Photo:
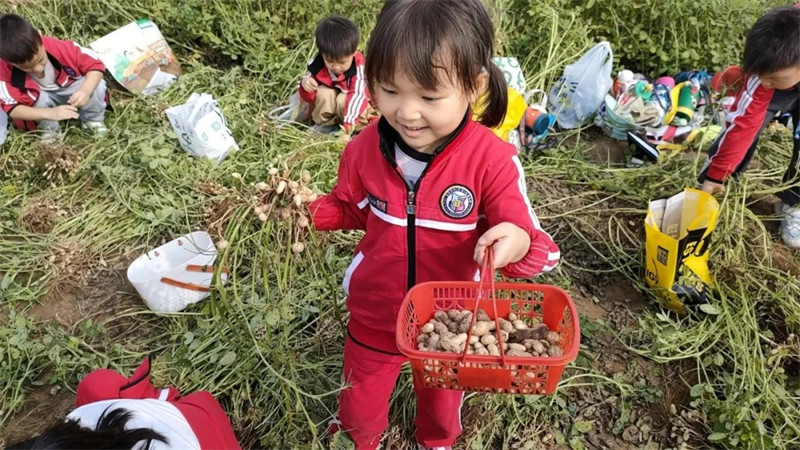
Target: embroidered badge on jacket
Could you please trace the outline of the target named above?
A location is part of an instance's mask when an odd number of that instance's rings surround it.
[[[445,215],[452,218],[459,219],[466,217],[470,214],[474,206],[475,201],[473,193],[466,187],[462,185],[450,185],[443,193],[440,200],[440,206]]]

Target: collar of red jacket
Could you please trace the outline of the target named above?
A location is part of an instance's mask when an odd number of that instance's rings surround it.
[[[312,61],[312,62],[307,65],[307,68],[312,75],[315,75],[325,68],[324,60],[321,53],[318,53]],[[357,65],[356,56],[354,56],[350,68],[342,75],[344,75],[343,79],[346,80],[356,76],[357,72]]]
[[[27,89],[25,85],[28,74],[21,70],[16,67],[12,66],[11,79],[11,85],[21,90],[25,90]],[[53,55],[48,52],[46,52],[49,60],[55,69],[56,73],[60,73],[62,69],[62,65]]]
[[[97,370],[91,373],[78,385],[76,403],[77,407],[101,399],[131,399],[158,398],[160,390],[155,388],[150,381],[150,359],[148,356],[130,377],[126,378],[113,370],[105,369]]]
[[[404,148],[411,148],[401,138],[398,133],[388,122],[383,116],[379,120],[377,128],[380,141],[379,146],[382,154],[393,167],[396,167],[395,148],[395,144]],[[441,144],[432,152],[430,163],[432,166],[436,161],[440,160],[439,155],[449,154],[453,149],[457,148],[469,133],[467,131],[478,125],[474,121],[470,120],[472,110],[468,109],[458,127],[449,135],[445,141]]]

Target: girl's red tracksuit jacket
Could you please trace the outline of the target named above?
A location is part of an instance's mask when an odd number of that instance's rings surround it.
[[[552,239],[541,227],[528,199],[523,169],[515,148],[499,139],[488,129],[466,117],[460,127],[429,164],[412,189],[408,188],[395,163],[396,131],[383,119],[368,127],[348,144],[342,155],[338,173],[338,183],[329,194],[318,199],[310,207],[316,230],[356,229],[365,230],[366,234],[356,247],[354,259],[346,271],[343,282],[350,318],[348,329],[352,338],[362,344],[385,352],[398,353],[395,343],[395,324],[401,303],[408,289],[420,282],[450,280],[474,280],[479,267],[473,259],[473,251],[480,236],[486,229],[502,222],[510,222],[527,231],[531,239],[530,249],[523,259],[504,268],[502,273],[513,278],[527,278],[552,269],[559,262],[560,252]]]
[[[346,271],[343,282],[350,316],[344,354],[344,378],[348,386],[339,395],[339,423],[333,428],[345,428],[359,450],[376,449],[388,424],[389,399],[404,360],[395,345],[395,324],[402,301],[408,289],[419,282],[475,279],[479,267],[473,260],[473,251],[481,234],[491,226],[504,222],[513,223],[530,233],[531,245],[525,258],[502,269],[506,276],[525,278],[553,269],[560,258],[559,250],[549,235],[542,230],[529,202],[523,170],[515,148],[500,140],[488,129],[472,121],[468,112],[459,128],[438,150],[413,187],[408,187],[395,162],[396,131],[383,119],[369,126],[345,148],[339,166],[338,183],[329,194],[320,198],[309,207],[317,230],[358,229],[367,231],[356,248],[354,259]],[[460,411],[462,392],[427,388],[414,385],[417,398],[416,440],[425,447],[450,447],[461,432]]]

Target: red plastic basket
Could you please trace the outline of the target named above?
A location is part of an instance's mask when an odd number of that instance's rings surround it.
[[[579,321],[576,309],[568,293],[557,287],[550,285],[494,281],[494,273],[485,269],[493,266],[491,252],[487,251],[480,282],[427,282],[418,284],[408,291],[398,315],[396,341],[398,349],[409,359],[415,381],[425,387],[483,392],[521,394],[550,394],[554,392],[565,366],[577,357],[580,343]],[[456,309],[473,311],[473,325],[480,305],[495,322],[500,317],[506,318],[512,311],[530,326],[536,319],[560,334],[563,355],[556,357],[508,357],[500,347],[501,356],[467,354],[466,350],[461,354],[417,350],[416,340],[422,326],[433,318],[435,311]]]

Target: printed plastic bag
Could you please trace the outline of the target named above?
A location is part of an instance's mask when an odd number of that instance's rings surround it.
[[[646,241],[645,282],[664,303],[666,307],[681,314],[686,314],[686,304],[700,304],[705,303],[707,288],[713,284],[708,267],[708,252],[711,234],[715,227],[720,205],[714,197],[700,190],[687,188],[682,192],[669,198],[651,201],[645,221]]]
[[[586,53],[576,62],[567,66],[563,74],[550,90],[548,111],[556,116],[557,123],[561,128],[568,129],[579,127],[588,121],[598,110],[613,83],[611,76],[613,61],[611,46],[608,42],[604,41],[596,45]]]
[[[507,85],[521,94],[525,93],[526,89],[526,81],[520,65],[516,57],[494,57],[493,60],[494,64],[500,69],[504,76]]]
[[[166,110],[167,116],[179,140],[181,147],[194,156],[210,158],[220,162],[229,154],[231,150],[237,151],[239,148],[228,127],[218,103],[208,94],[193,93],[185,104],[172,107]]]
[[[147,95],[155,94],[170,85],[182,72],[176,57],[154,22],[146,19],[142,19],[128,24],[91,43],[90,47],[94,50],[116,80],[126,89],[132,92]]]

